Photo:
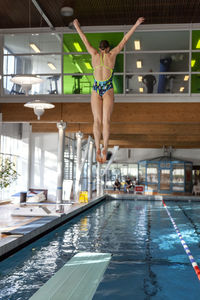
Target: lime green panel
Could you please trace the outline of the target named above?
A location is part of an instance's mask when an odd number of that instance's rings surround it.
[[[113,78],[114,93],[117,94],[122,94],[123,92],[123,76],[121,75],[115,75]]]
[[[63,60],[63,73],[78,73],[77,76],[64,76],[63,84],[64,88],[64,94],[78,93],[83,94],[87,94],[91,92],[91,88],[93,84],[93,80],[92,76],[83,76],[81,79],[78,74],[83,73],[93,73],[91,62],[91,56],[88,54],[78,54],[80,52],[88,52],[78,34],[63,34],[63,52],[78,52],[75,54],[64,55]],[[120,42],[123,37],[123,33],[120,32],[116,33],[90,33],[86,34],[89,41],[94,48],[98,49],[99,43],[103,39],[108,40],[112,48],[116,46]],[[119,54],[116,59],[115,67],[114,72],[123,72],[124,67],[123,64],[123,54]],[[118,77],[114,78],[115,93],[123,93],[123,81],[122,77]]]
[[[76,74],[76,75],[69,76],[71,75],[66,75],[64,76],[63,85],[63,93],[66,94],[91,94],[92,89],[94,81],[93,75],[86,75]],[[123,93],[123,76],[121,75],[115,75],[113,79],[114,92],[118,94]]]
[[[200,53],[192,53],[191,66],[192,73],[193,72],[200,72]]]
[[[193,74],[191,78],[191,93],[200,93],[200,74]]]
[[[76,75],[71,75],[73,76],[68,75],[64,76],[63,81],[63,93],[66,94],[89,94],[91,93],[94,80],[92,75],[87,76],[85,75],[78,74]]]
[[[200,30],[193,30],[192,33],[192,49],[195,50],[200,50]]]
[[[99,48],[99,42],[102,40],[108,40],[110,44],[111,48],[115,47],[121,40],[123,38],[123,34],[122,32],[112,33],[114,32],[110,33],[89,33],[85,34],[88,39],[88,40],[93,47],[97,49]],[[84,44],[83,43],[78,34],[64,34],[63,37],[63,51],[66,52],[76,52],[78,51],[74,44],[74,43],[78,43],[80,47],[80,52],[87,52],[87,51]]]
[[[74,55],[68,54],[70,55],[64,55],[63,58],[63,73],[92,73],[93,71],[91,63],[91,56],[88,54]]]
[[[119,54],[118,56],[117,54],[116,61],[114,71],[114,72],[118,72],[119,73],[123,72],[124,68],[124,64],[123,66],[124,61],[124,59],[123,61],[124,56],[123,54]]]

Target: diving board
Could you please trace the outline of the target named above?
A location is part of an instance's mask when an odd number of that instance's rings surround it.
[[[107,253],[92,253],[85,252],[77,254],[73,257],[51,278],[28,300],[80,300],[88,300],[92,299],[107,267],[109,263],[111,258],[111,254]]]

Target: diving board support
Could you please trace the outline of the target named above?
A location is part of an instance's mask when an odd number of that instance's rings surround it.
[[[103,175],[102,173],[102,177],[106,174],[110,167],[115,157],[117,152],[118,152],[119,148],[119,146],[114,146],[113,151],[113,153],[109,161],[108,162],[108,163],[105,169],[104,170]]]
[[[77,299],[86,300],[92,300],[97,288],[110,261],[111,257],[111,253],[92,253],[84,252],[77,254],[73,257],[40,288],[29,300],[73,300]]]
[[[86,159],[87,158],[89,149],[90,141],[92,141],[92,139],[90,135],[88,138],[86,149],[84,155],[83,161],[81,163],[81,145],[82,133],[78,133],[77,136],[77,163],[76,174],[75,191],[75,195],[76,201],[77,203],[79,199],[80,187],[80,181]]]

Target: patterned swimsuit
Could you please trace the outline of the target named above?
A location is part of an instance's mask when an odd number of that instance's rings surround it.
[[[107,80],[103,81],[99,81],[95,79],[94,80],[93,90],[97,92],[101,97],[110,89],[113,88],[112,77],[113,79],[113,70],[110,68],[104,65],[104,61],[102,60],[102,56],[100,56],[101,62],[102,63],[98,66],[96,66],[96,68],[102,66],[103,66],[110,70],[111,71],[111,75]]]

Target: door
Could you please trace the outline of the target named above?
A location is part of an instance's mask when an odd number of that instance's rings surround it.
[[[169,194],[170,190],[170,169],[160,169],[160,192],[168,192]]]

